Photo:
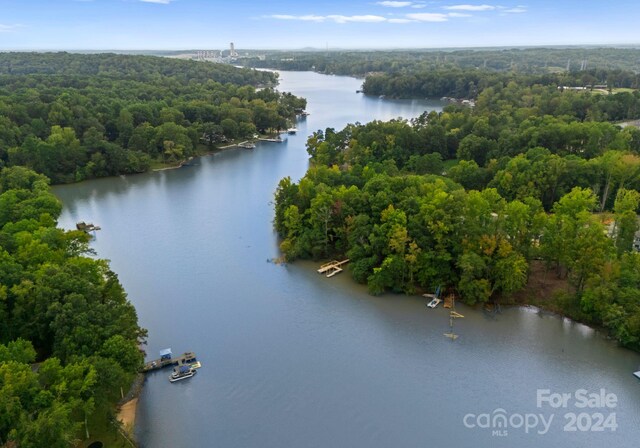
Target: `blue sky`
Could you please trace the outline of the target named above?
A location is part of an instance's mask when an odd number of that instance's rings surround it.
[[[232,40],[238,49],[323,47],[340,48],[439,48],[446,47],[599,44],[640,44],[640,32],[637,21],[640,16],[640,1],[541,0],[461,1],[346,0],[338,1],[270,0],[237,1],[201,0],[0,0],[0,50],[72,49],[222,49]]]

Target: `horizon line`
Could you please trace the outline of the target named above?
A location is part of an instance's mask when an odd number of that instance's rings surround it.
[[[627,47],[640,48],[640,42],[633,43],[591,43],[569,44],[522,44],[500,45],[486,45],[480,46],[468,45],[437,47],[407,47],[403,46],[375,47],[314,47],[310,46],[302,47],[281,47],[249,48],[236,47],[236,51],[349,51],[394,51],[401,50],[405,51],[410,50],[441,50],[474,49],[478,50],[485,49],[516,49],[525,48],[529,49],[542,48],[564,48],[573,47],[577,48],[586,47],[615,48]],[[181,52],[198,51],[208,48],[214,48],[214,46],[207,46],[205,47],[181,48],[39,48],[35,47],[31,48],[0,48],[0,52],[151,52],[155,51],[160,52]],[[228,49],[228,44],[219,47],[224,50]]]

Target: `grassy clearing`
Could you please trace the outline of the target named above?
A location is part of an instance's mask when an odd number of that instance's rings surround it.
[[[459,161],[458,159],[450,159],[452,160],[447,160],[443,161],[443,170],[444,172],[448,172],[451,168],[457,165]]]
[[[625,92],[628,93],[632,93],[636,91],[638,89],[626,88],[613,88],[612,91],[612,93],[616,94],[617,93],[621,93]]]
[[[105,448],[131,448],[135,446],[126,440],[118,431],[113,423],[111,423],[105,415],[94,415],[89,420],[89,427],[90,439],[85,439],[84,426],[79,439],[81,440],[76,446],[76,448],[86,448],[92,443],[98,441],[102,442]]]

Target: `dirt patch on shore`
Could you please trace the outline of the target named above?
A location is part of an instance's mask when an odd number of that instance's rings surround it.
[[[133,382],[128,392],[119,403],[118,413],[116,419],[122,423],[122,427],[129,436],[133,436],[134,432],[135,420],[138,401],[138,398],[142,390],[145,379],[144,374],[139,373]]]
[[[136,413],[138,398],[134,398],[129,401],[123,404],[120,408],[118,413],[117,418],[122,424],[124,430],[129,434],[133,434],[133,429],[134,429]]]
[[[555,300],[560,293],[573,293],[566,278],[558,278],[555,271],[552,269],[547,270],[543,262],[538,260],[533,260],[530,265],[530,272],[527,284],[523,289],[515,293],[511,296],[511,300],[515,303],[547,306],[552,309],[556,308]]]

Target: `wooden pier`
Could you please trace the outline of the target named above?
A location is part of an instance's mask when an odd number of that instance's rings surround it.
[[[164,368],[170,366],[192,365],[198,362],[195,353],[191,352],[186,352],[179,356],[175,357],[171,356],[169,351],[169,357],[163,355],[158,359],[150,361],[145,363],[142,369],[143,373]]]
[[[275,138],[258,138],[259,141],[269,142],[282,143],[284,140],[279,136]]]
[[[343,270],[340,266],[344,265],[350,261],[348,258],[342,261],[338,261],[334,260],[330,262],[324,264],[316,271],[320,274],[325,274],[327,278],[329,278],[343,271]]]
[[[247,140],[248,141],[244,141],[237,144],[237,147],[245,149],[253,149],[257,146],[251,141]]]

